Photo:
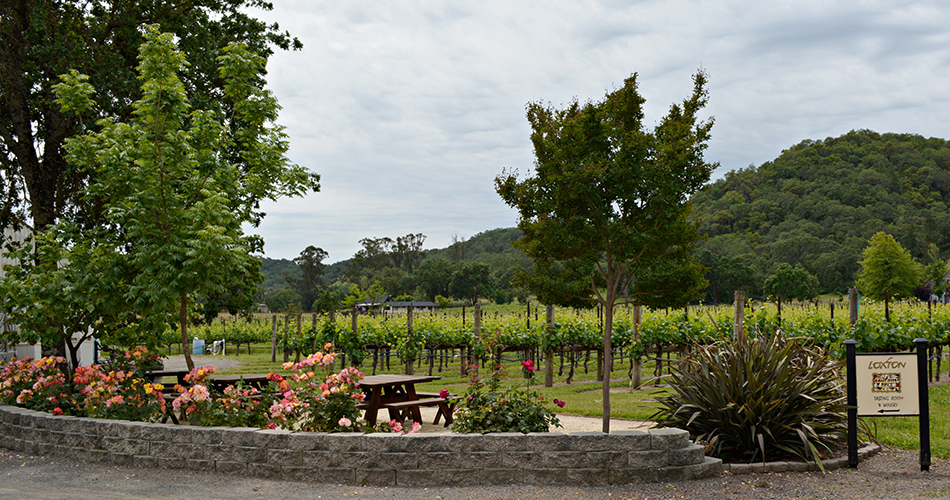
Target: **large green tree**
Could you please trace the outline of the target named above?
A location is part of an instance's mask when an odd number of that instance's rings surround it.
[[[489,296],[493,289],[493,281],[491,275],[491,269],[487,264],[479,262],[472,262],[458,264],[452,274],[449,283],[449,291],[451,295],[461,300],[469,300],[473,304],[477,303],[479,298]]]
[[[300,271],[300,275],[296,276],[285,272],[285,280],[300,296],[303,310],[311,311],[315,303],[320,296],[323,289],[322,277],[325,266],[322,262],[330,255],[321,248],[310,245],[302,251],[300,256],[293,260]]]
[[[882,231],[873,235],[863,253],[863,259],[859,263],[861,267],[857,281],[857,288],[863,295],[876,300],[884,300],[886,290],[892,299],[899,299],[913,296],[913,290],[920,282],[920,266],[913,259],[908,251],[889,234]]]
[[[233,285],[236,278],[250,294],[260,280],[260,261],[250,255],[263,249],[260,237],[243,235],[242,224],[260,221],[259,201],[297,195],[318,187],[318,176],[290,162],[285,155],[289,146],[282,128],[274,124],[279,106],[260,78],[266,60],[240,44],[231,44],[218,55],[226,107],[194,108],[188,98],[185,82],[180,77],[187,63],[170,33],[159,33],[157,25],[145,29],[146,42],[140,48],[141,98],[134,103],[135,114],[128,122],[105,119],[99,121],[101,131],[66,140],[69,162],[79,170],[94,173],[98,181],[85,188],[84,195],[101,203],[107,226],[115,230],[99,230],[93,238],[81,232],[68,246],[74,248],[91,247],[107,249],[103,263],[123,269],[127,277],[121,292],[135,315],[142,341],[148,343],[150,338],[170,324],[179,324],[183,344],[188,346],[188,314],[198,301]],[[81,114],[96,105],[83,76],[73,72],[56,89],[63,109]],[[64,232],[71,225],[65,222],[50,229]],[[193,367],[189,349],[184,349],[189,368]],[[97,268],[86,268],[85,273],[96,273]]]
[[[799,264],[793,266],[787,263],[781,263],[773,274],[766,279],[764,285],[764,290],[767,295],[774,297],[781,297],[787,300],[807,300],[815,297],[818,283],[817,278],[809,273]]]
[[[147,24],[159,24],[162,31],[172,33],[189,60],[181,73],[182,88],[195,108],[222,111],[233,101],[224,97],[223,76],[218,71],[218,52],[231,42],[244,42],[250,52],[266,58],[275,46],[285,49],[302,47],[298,40],[250,15],[250,9],[272,10],[271,3],[260,0],[0,0],[0,141],[0,226],[6,227],[15,218],[32,222],[32,229],[39,231],[63,217],[82,222],[86,227],[101,223],[102,206],[96,197],[82,197],[82,189],[96,173],[69,167],[64,148],[66,138],[97,129],[97,118],[130,119],[135,109],[134,103],[142,96],[136,71],[138,51]],[[53,87],[71,69],[88,76],[97,104],[88,120],[64,111],[55,102]]]
[[[708,181],[714,166],[703,159],[713,120],[702,121],[698,115],[707,103],[706,76],[702,71],[694,75],[692,95],[680,105],[675,104],[652,131],[644,127],[643,99],[638,90],[636,74],[625,80],[623,87],[606,95],[603,102],[580,104],[576,101],[562,111],[537,103],[529,103],[527,114],[533,131],[531,137],[536,159],[534,176],[520,181],[515,173],[502,173],[496,180],[496,190],[507,204],[518,209],[523,237],[515,244],[534,260],[546,280],[560,280],[585,298],[605,306],[604,366],[611,367],[611,340],[614,305],[622,299],[638,304],[680,304],[696,296],[704,285],[703,268],[692,260],[693,245],[699,238],[696,224],[687,220],[690,210],[690,195]],[[603,431],[609,431],[610,407],[610,369],[603,379]]]

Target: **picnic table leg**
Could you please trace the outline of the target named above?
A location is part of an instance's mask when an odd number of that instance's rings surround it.
[[[416,422],[421,423],[422,421],[421,411],[419,406],[412,406],[407,409],[411,415],[413,421]],[[413,384],[406,384],[406,391],[407,397],[409,401],[416,401],[419,399],[417,395]]]
[[[376,424],[377,415],[381,400],[381,388],[371,388],[369,407],[366,410],[365,419],[369,427],[374,427]]]
[[[445,416],[445,428],[452,424],[453,420],[453,415],[455,404],[443,401],[439,403],[438,410],[437,414],[433,422],[433,425],[437,425],[442,417]]]

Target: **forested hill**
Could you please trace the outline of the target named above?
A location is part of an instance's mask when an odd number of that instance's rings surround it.
[[[490,265],[494,271],[518,266],[525,267],[530,266],[530,259],[512,246],[512,242],[518,239],[522,233],[518,228],[497,228],[479,233],[467,239],[461,238],[448,247],[444,248],[427,250],[425,258],[467,262],[481,262]],[[275,289],[288,287],[283,273],[289,273],[293,276],[300,276],[300,271],[292,260],[263,258],[262,270],[265,280],[260,289]],[[326,284],[335,283],[345,274],[351,258],[328,265],[324,271],[323,280]]]
[[[944,258],[950,253],[950,146],[947,140],[908,134],[880,134],[865,129],[821,141],[806,140],[786,150],[776,159],[755,167],[730,172],[695,196],[694,216],[702,221],[702,230],[710,236],[701,246],[699,258],[709,269],[711,300],[729,301],[734,288],[753,282],[751,293],[759,293],[764,280],[779,263],[800,264],[819,279],[821,293],[843,293],[853,285],[862,251],[873,233],[884,231],[894,236],[919,262],[927,263],[928,245],[936,244]]]

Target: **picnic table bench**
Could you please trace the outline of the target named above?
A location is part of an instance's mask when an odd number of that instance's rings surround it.
[[[367,406],[364,417],[369,427],[376,426],[379,409],[388,409],[390,419],[401,421],[409,417],[415,422],[422,422],[420,407],[425,406],[439,406],[440,411],[435,422],[445,416],[447,425],[451,423],[451,414],[455,406],[438,398],[438,394],[420,392],[416,392],[415,384],[440,380],[439,376],[415,375],[382,374],[364,377],[360,382],[360,386],[366,395],[364,402]]]
[[[437,393],[434,397],[388,403],[381,405],[387,409],[394,409],[400,412],[398,420],[403,420],[410,417],[412,409],[416,408],[437,406],[439,409],[433,422],[435,426],[444,416],[445,422],[444,426],[447,427],[453,422],[453,413],[456,405],[454,401],[447,399],[442,399]]]

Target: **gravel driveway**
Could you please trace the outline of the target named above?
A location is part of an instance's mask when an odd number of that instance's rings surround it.
[[[249,478],[218,474],[170,470],[154,470],[111,466],[57,458],[26,455],[0,449],[0,498],[98,500],[104,498],[142,499],[175,499],[188,498],[219,499],[292,498],[301,500],[346,498],[387,499],[566,499],[575,500],[593,498],[628,499],[666,499],[677,498],[719,500],[736,499],[859,499],[950,498],[950,469],[946,460],[934,459],[929,472],[920,472],[917,452],[885,450],[853,470],[844,469],[828,473],[779,473],[726,476],[702,481],[597,487],[552,486],[432,488],[366,487],[317,484]]]

